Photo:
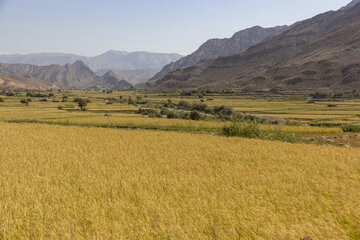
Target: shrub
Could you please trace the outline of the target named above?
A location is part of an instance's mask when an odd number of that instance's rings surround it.
[[[167,116],[170,112],[168,109],[164,108],[162,108],[160,112],[161,115],[166,115]]]
[[[229,126],[224,126],[222,131],[224,136],[231,137],[238,137],[253,138],[260,137],[261,135],[261,131],[257,122],[234,122]]]
[[[63,110],[63,106],[59,106],[57,107],[59,110]]]
[[[196,120],[196,121],[200,120],[202,116],[201,115],[198,111],[192,111],[190,114],[190,119],[192,120]]]
[[[342,126],[342,130],[345,132],[360,132],[360,125],[347,124]]]
[[[146,115],[151,118],[161,118],[162,116],[159,112],[158,110],[154,109],[144,109],[140,108],[138,112],[140,114]]]
[[[221,106],[217,106],[219,107],[214,107],[213,110],[213,112],[219,115],[223,115],[230,116],[233,114],[233,109],[229,107]]]
[[[179,116],[174,112],[172,111],[168,113],[167,118],[171,119],[176,118]]]
[[[192,110],[194,110],[204,112],[208,109],[208,106],[206,104],[202,103],[194,103],[192,106]]]
[[[0,102],[4,102],[4,99],[2,98],[0,98]]]
[[[190,102],[184,101],[183,100],[178,103],[178,108],[189,110],[193,109],[192,108],[192,104]]]
[[[47,102],[47,99],[43,98],[39,100],[41,101],[39,102]]]

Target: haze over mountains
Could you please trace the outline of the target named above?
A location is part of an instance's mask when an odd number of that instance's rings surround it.
[[[352,91],[360,88],[360,10],[360,0],[354,0],[346,6],[337,11],[330,11],[289,26],[281,26],[270,28],[264,28],[257,26],[237,32],[230,39],[212,39],[206,42],[195,52],[180,59],[180,54],[161,54],[142,52],[131,53],[119,51],[110,51],[95,57],[86,57],[70,54],[0,55],[0,62],[15,63],[21,64],[0,64],[0,87],[9,86],[19,86],[23,82],[22,88],[31,88],[31,84],[35,87],[41,88],[90,89],[129,89],[133,87],[125,79],[136,85],[137,88],[146,88],[156,91],[172,91],[197,88],[218,90],[227,89],[237,89],[245,93],[308,93],[317,91],[334,92]],[[144,83],[141,82],[154,76],[151,81]],[[14,83],[10,85],[13,77]]]
[[[0,55],[0,63],[19,64],[29,64],[43,66],[55,64],[60,65],[71,64],[79,60],[83,61],[86,64],[94,71],[100,71],[103,73],[112,70],[118,74],[125,73],[122,75],[118,75],[119,78],[124,79],[135,84],[137,83],[146,81],[152,77],[157,71],[170,62],[178,60],[181,56],[181,55],[174,53],[161,53],[139,52],[130,52],[110,50],[110,51],[95,57],[87,57],[73,54],[53,53],[25,54],[27,55],[14,54],[8,55]]]
[[[42,86],[39,88],[81,89],[107,89],[126,90],[132,88],[132,85],[124,80],[119,79],[116,74],[111,71],[106,72],[103,76],[99,76],[88,67],[85,63],[79,60],[72,64],[67,64],[63,66],[54,64],[46,66],[40,66],[25,64],[0,64],[0,70],[1,76],[6,76],[7,79],[22,79],[27,81],[25,82],[36,82],[36,85],[32,88],[38,88],[35,86]],[[19,87],[23,89],[27,87]]]
[[[147,87],[157,90],[172,90],[196,88],[219,89],[240,89],[245,93],[267,92],[280,93],[296,93],[320,91],[327,91],[332,92],[360,89],[360,5],[357,0],[340,10],[327,12],[310,19],[294,24],[290,29],[279,35],[265,40],[258,44],[251,47],[241,54],[204,61],[190,67],[177,70],[156,81],[148,82]]]
[[[219,39],[211,39],[201,45],[199,49],[193,53],[167,65],[158,73],[150,80],[155,80],[163,77],[167,74],[176,70],[179,69],[191,66],[203,60],[210,59],[214,59],[219,57],[228,56],[240,53],[252,46],[262,41],[267,38],[275,36],[287,30],[290,27],[286,26],[279,26],[271,28],[264,28],[257,26],[240,31],[234,34],[231,38]]]

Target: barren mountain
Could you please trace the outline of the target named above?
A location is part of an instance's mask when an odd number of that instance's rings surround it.
[[[99,76],[90,69],[86,64],[79,60],[72,64],[67,64],[64,66],[57,65],[41,66],[22,64],[0,64],[0,72],[19,78],[31,79],[35,81],[40,81],[45,84],[51,86],[55,86],[62,89],[89,89],[93,88],[100,89],[129,89],[132,85],[123,80],[119,80],[111,71],[107,73],[103,76]]]
[[[337,11],[326,12],[315,17],[295,24],[290,30],[266,40],[252,47],[240,54],[201,62],[193,66],[175,71],[156,81],[149,82],[146,86],[159,90],[168,90],[198,88],[217,89],[241,89],[244,93],[257,92],[270,92],[293,93],[321,91],[337,92],[342,91],[349,91],[360,88],[360,3],[351,7],[343,8]]]
[[[31,79],[33,78],[28,78],[17,76],[1,73],[0,74],[0,89],[15,90],[21,90],[32,89],[41,90],[56,89],[58,88],[54,85],[47,84],[39,80]]]
[[[139,52],[128,52],[111,50],[96,57],[87,57],[73,54],[51,53],[45,53],[21,55],[20,54],[0,55],[0,63],[19,64],[28,64],[44,66],[55,64],[60,65],[71,64],[79,60],[81,60],[89,66],[92,70],[96,71],[100,69],[128,70],[143,69],[160,69],[167,64],[178,59],[182,56],[174,53],[161,53]]]
[[[259,26],[255,26],[238,32],[234,34],[231,38],[219,39],[213,39],[209,40],[202,45],[201,45],[199,49],[193,53],[167,65],[157,74],[151,79],[154,80],[164,77],[167,74],[176,70],[179,69],[191,66],[203,60],[214,59],[220,57],[233,55],[238,54],[242,52],[248,48],[262,41],[267,38],[275,36],[285,31],[290,27],[286,26],[279,26],[271,28],[263,28]]]
[[[160,71],[160,69],[147,69],[127,70],[118,70],[114,69],[116,70],[112,70],[118,77],[125,80],[133,85],[146,82],[151,79],[154,75]],[[111,69],[101,69],[95,72],[99,75],[103,75]]]

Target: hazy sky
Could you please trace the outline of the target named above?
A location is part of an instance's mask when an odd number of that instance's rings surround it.
[[[0,53],[19,53],[56,52],[73,53],[91,56],[104,52],[111,49],[131,51],[172,52],[184,54],[192,53],[205,41],[211,38],[225,38],[242,29],[256,25],[267,27],[278,25],[291,24],[299,20],[303,20],[325,11],[338,9],[351,1],[349,0],[304,0],[300,1],[290,0],[0,0]]]

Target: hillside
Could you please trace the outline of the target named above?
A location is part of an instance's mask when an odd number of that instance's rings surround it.
[[[89,66],[92,70],[96,71],[100,69],[132,70],[137,69],[159,69],[170,62],[178,60],[181,56],[181,55],[174,53],[161,53],[139,52],[130,52],[110,50],[110,51],[94,57],[89,57],[72,54],[54,53],[49,53],[27,54],[23,55],[19,54],[0,55],[0,63],[19,64],[28,64],[44,66],[55,64],[59,65],[72,64],[79,60],[81,60]]]
[[[86,64],[79,60],[72,64],[67,64],[64,66],[57,65],[41,66],[22,64],[0,64],[0,72],[14,77],[11,79],[17,79],[17,81],[26,85],[25,81],[30,81],[40,82],[45,85],[63,89],[92,89],[90,88],[99,89],[128,89],[132,87],[132,85],[123,80],[120,80],[114,73],[110,71],[103,76],[99,76],[90,69]]]
[[[89,66],[95,72],[99,71],[103,74],[110,70],[116,73],[117,77],[135,84],[145,82],[155,75],[158,71],[168,63],[176,61],[182,57],[181,55],[174,53],[162,53],[140,52],[130,52],[110,50],[110,51],[94,57],[88,57],[74,54],[52,53],[47,53],[27,54],[23,55],[19,54],[0,55],[0,63],[17,64],[28,64],[40,66],[72,64],[79,60],[80,60]]]
[[[167,74],[176,70],[179,69],[191,66],[203,60],[210,59],[214,59],[219,57],[228,56],[241,53],[248,48],[262,41],[267,38],[272,37],[281,33],[285,31],[290,27],[286,26],[279,26],[271,28],[263,28],[259,26],[255,26],[238,32],[234,34],[231,38],[219,39],[211,39],[204,43],[198,50],[193,53],[167,65],[158,73],[151,79],[154,80],[164,77]]]
[[[146,82],[151,79],[154,75],[160,71],[160,69],[146,69],[126,70],[118,70],[114,69],[114,70],[111,69],[115,74],[120,78],[125,80],[133,85]],[[110,69],[109,69],[101,69],[95,72],[99,75],[102,75],[109,71]]]
[[[297,23],[289,30],[250,48],[241,54],[201,62],[193,66],[170,73],[158,81],[149,82],[146,87],[158,90],[170,90],[196,88],[219,89],[241,89],[244,93],[263,92],[288,93],[299,93],[319,91],[337,92],[342,91],[350,91],[360,88],[360,61],[358,57],[360,53],[360,4],[346,8],[321,14],[313,18]]]
[[[57,85],[48,84],[44,82],[35,79],[18,76],[1,73],[0,74],[0,89],[13,90],[22,90],[33,89],[40,90],[57,89]]]

